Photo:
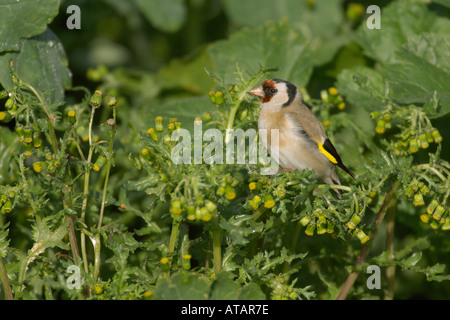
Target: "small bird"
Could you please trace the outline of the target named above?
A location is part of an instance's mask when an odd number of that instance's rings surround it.
[[[258,121],[258,129],[267,129],[267,135],[259,135],[266,148],[270,151],[271,141],[271,129],[279,129],[279,155],[270,154],[282,168],[293,170],[313,169],[317,178],[329,184],[341,184],[335,169],[335,165],[341,168],[354,178],[354,174],[345,166],[335,148],[327,136],[321,123],[303,102],[300,90],[293,84],[287,81],[279,79],[267,79],[260,86],[246,93],[259,97],[262,106]]]

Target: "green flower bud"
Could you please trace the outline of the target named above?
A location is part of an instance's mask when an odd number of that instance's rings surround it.
[[[442,205],[438,205],[434,211],[433,213],[433,217],[434,219],[439,221],[444,214],[446,210]]]
[[[72,124],[74,124],[76,121],[76,112],[73,110],[69,110],[68,113],[69,122]]]
[[[261,202],[261,198],[257,195],[255,195],[249,202],[249,203],[253,209],[257,209],[259,206]]]
[[[306,230],[305,229],[305,234],[309,236],[313,236],[314,235],[314,231],[316,227],[317,226],[313,223],[309,223],[311,224],[308,224]]]
[[[158,137],[157,133],[156,133],[154,128],[149,128],[151,129],[148,129],[147,133],[149,134],[153,141],[154,140],[156,142],[158,142]]]
[[[302,226],[304,227],[308,225],[311,220],[308,216],[304,216],[301,220],[300,218],[300,221],[299,221]]]
[[[322,101],[326,102],[330,101],[329,100],[328,92],[326,90],[322,90],[321,89],[320,94]]]
[[[182,266],[184,270],[190,270],[191,266],[191,262],[190,264],[191,259],[191,255],[187,254],[183,255],[183,262]]]
[[[419,139],[421,147],[421,148],[426,149],[429,147],[428,140],[427,142],[427,137],[425,133],[423,133],[419,135]]]
[[[100,155],[97,159],[93,166],[93,170],[98,172],[103,166],[107,161],[107,159],[102,155]]]
[[[3,91],[0,91],[0,99],[2,99],[8,97],[9,93],[5,90],[1,90]]]
[[[101,106],[102,100],[102,92],[100,90],[96,90],[94,94],[92,96],[89,103],[93,108],[99,108]]]
[[[418,150],[418,145],[417,140],[416,140],[413,138],[409,140],[409,149],[411,153],[415,153],[418,152],[419,148]]]
[[[216,104],[215,92],[211,90],[209,93],[210,101],[214,104]]]
[[[27,157],[32,155],[33,153],[33,145],[29,143],[28,143],[24,145],[24,155],[27,156]]]
[[[363,232],[365,231],[359,230],[356,233],[357,238],[358,238],[362,244],[364,244],[370,239],[369,236],[368,236]]]
[[[29,143],[31,143],[33,138],[33,131],[32,127],[28,126],[27,125],[24,129],[24,139],[23,141],[28,144]]]
[[[156,131],[161,132],[162,132],[164,128],[163,127],[163,117],[159,116],[155,118],[155,125]]]
[[[423,206],[425,203],[424,202],[422,193],[418,192],[419,193],[414,194],[413,205],[416,206]]]
[[[222,105],[224,100],[223,96],[223,92],[219,91],[218,90],[215,94],[215,104],[220,105]]]
[[[8,200],[3,204],[2,209],[1,208],[3,214],[8,213],[10,213],[12,210],[12,204],[10,200]]]
[[[7,123],[12,120],[11,114],[7,111],[1,111],[0,114],[0,121],[3,122]]]
[[[216,204],[209,200],[207,200],[205,204],[205,206],[210,213],[214,213],[215,212],[217,208]]]
[[[264,207],[269,209],[275,206],[275,202],[272,195],[266,195],[264,198]]]
[[[42,143],[40,136],[40,132],[38,131],[34,131],[33,136],[33,145],[36,149],[37,148],[41,147]]]
[[[435,199],[434,198],[428,206],[427,205],[426,212],[429,214],[433,214],[434,211],[439,204],[439,202]]]
[[[327,223],[327,233],[334,233],[334,230],[335,224],[329,221]]]
[[[441,228],[441,229],[445,231],[450,230],[450,215],[447,215],[447,216],[444,223],[443,224]]]
[[[169,212],[176,215],[181,214],[182,211],[181,206],[181,202],[178,200],[172,200],[170,203],[169,208]]]
[[[317,234],[325,234],[327,231],[326,225],[324,224],[318,224],[317,227]]]
[[[117,103],[117,98],[113,95],[108,95],[106,98],[106,100],[108,107],[112,108],[116,107]]]
[[[347,226],[351,229],[355,229],[355,228],[359,223],[361,221],[361,217],[356,214],[354,214],[351,219],[347,224]]]
[[[435,129],[431,134],[433,138],[435,143],[439,143],[443,141],[442,137],[437,129]]]
[[[370,115],[371,119],[378,119],[380,116],[380,112],[378,111],[373,111],[375,112],[371,112]]]
[[[381,134],[383,134],[385,131],[386,127],[386,123],[383,119],[379,119],[377,123],[377,125],[375,129],[376,133]]]

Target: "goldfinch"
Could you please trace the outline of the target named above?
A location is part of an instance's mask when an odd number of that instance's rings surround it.
[[[294,170],[313,169],[316,177],[329,184],[341,184],[335,169],[336,165],[355,178],[354,174],[345,166],[335,148],[327,136],[321,123],[303,102],[300,90],[290,82],[279,79],[267,79],[260,86],[246,93],[259,97],[262,106],[258,120],[258,128],[267,130],[267,135],[260,133],[260,138],[265,146],[269,151],[271,146],[271,129],[278,129],[279,138],[278,145],[279,150],[278,155],[270,154],[282,168]]]

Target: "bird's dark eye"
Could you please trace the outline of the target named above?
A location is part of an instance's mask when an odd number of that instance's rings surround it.
[[[277,91],[277,89],[272,88],[270,91],[271,94],[275,94]]]

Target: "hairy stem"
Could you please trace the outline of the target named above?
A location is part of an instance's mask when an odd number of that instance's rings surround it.
[[[2,258],[0,256],[0,278],[3,286],[3,290],[5,294],[5,298],[8,300],[13,300],[14,298],[9,282],[6,270],[4,266]]]
[[[92,129],[94,116],[95,112],[95,108],[92,108],[90,121],[89,126],[89,146],[90,144],[88,156],[86,164],[86,170],[84,183],[83,198],[82,206],[81,211],[81,222],[84,223],[85,221],[89,189],[90,171],[90,167],[94,150],[94,146],[92,143]],[[85,272],[88,273],[89,271],[87,258],[85,233],[83,231],[80,236],[81,244],[81,248],[84,266]]]
[[[221,232],[218,226],[215,226],[212,232],[213,252],[213,264],[214,272],[216,273],[222,270],[222,266],[221,243]]]
[[[365,261],[368,255],[370,249],[370,245],[376,237],[380,226],[383,220],[387,210],[390,205],[392,200],[399,185],[398,180],[391,185],[391,187],[387,193],[375,220],[375,227],[370,236],[370,240],[364,245],[355,263],[355,267],[362,265]],[[336,299],[339,300],[345,300],[349,292],[357,278],[359,274],[359,272],[355,270],[350,273],[342,287],[342,288]]]
[[[394,196],[391,201],[391,204],[387,211],[386,216],[386,249],[389,253],[388,260],[393,260],[395,255],[394,252],[394,237],[395,215],[395,207],[396,197]],[[392,300],[394,297],[394,290],[395,270],[395,266],[389,266],[386,268],[387,288],[384,298],[386,300]]]

